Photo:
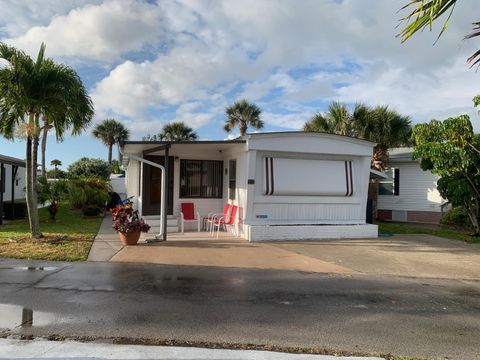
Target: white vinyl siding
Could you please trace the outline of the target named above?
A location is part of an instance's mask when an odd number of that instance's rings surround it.
[[[443,201],[437,189],[436,184],[438,177],[427,171],[422,170],[418,162],[391,162],[388,167],[398,168],[400,171],[399,196],[378,195],[378,209],[387,210],[421,211],[441,212],[440,206]]]

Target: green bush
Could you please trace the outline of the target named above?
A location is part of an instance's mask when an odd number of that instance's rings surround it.
[[[90,177],[81,177],[83,178],[71,179],[69,182],[68,191],[70,203],[72,207],[83,210],[89,207],[97,207],[103,209],[107,200],[108,201],[110,197],[108,192],[111,191],[110,186],[106,180],[100,178]]]
[[[83,157],[70,165],[68,168],[68,174],[70,178],[91,177],[102,178],[100,179],[108,180],[110,176],[111,167],[106,161],[99,159],[94,159]]]
[[[466,212],[465,208],[458,206],[460,207],[454,207],[447,212],[441,219],[441,223],[447,225],[456,225],[465,226],[470,224],[470,223],[467,212]]]
[[[52,170],[48,170],[46,174],[48,179],[66,179],[68,174],[64,171],[60,169],[57,169],[55,172],[55,169],[50,169]]]
[[[120,162],[117,160],[112,160],[112,162],[110,166],[111,172],[111,173],[116,174],[121,174],[122,172],[122,170]]]

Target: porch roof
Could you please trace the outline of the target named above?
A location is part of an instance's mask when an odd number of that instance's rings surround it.
[[[226,149],[235,144],[242,144],[246,143],[246,139],[235,139],[233,140],[211,140],[189,141],[127,141],[122,144],[122,146],[126,155],[131,154],[140,153],[144,151],[153,150],[157,148],[161,148],[163,146],[168,146],[171,148],[178,146],[176,145],[193,146],[208,146],[215,145],[215,149]]]
[[[8,156],[2,155],[0,155],[0,163],[17,166],[21,167],[25,167],[25,160],[20,159]]]

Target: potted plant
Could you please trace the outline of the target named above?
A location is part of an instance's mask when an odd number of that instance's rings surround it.
[[[150,228],[150,225],[146,224],[144,220],[138,216],[138,212],[130,203],[125,205],[118,205],[109,211],[112,215],[112,226],[119,234],[120,239],[124,245],[136,245],[139,239],[141,232],[148,232]]]

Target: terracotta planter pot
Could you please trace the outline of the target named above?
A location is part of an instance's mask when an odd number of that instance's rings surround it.
[[[118,233],[121,241],[123,244],[124,245],[136,245],[140,237],[141,233],[140,231],[135,231],[137,232],[126,233],[120,232]]]

